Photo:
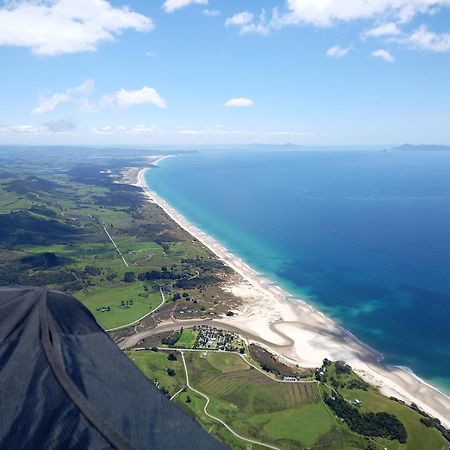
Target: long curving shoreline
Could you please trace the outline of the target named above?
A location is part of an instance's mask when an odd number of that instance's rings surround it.
[[[361,342],[356,337],[322,313],[303,301],[296,299],[269,280],[264,278],[238,257],[229,252],[225,247],[191,223],[148,187],[144,177],[148,167],[140,169],[136,180],[129,183],[141,187],[150,201],[160,206],[170,218],[204,245],[242,277],[242,281],[228,285],[226,289],[243,300],[243,305],[236,316],[223,318],[215,322],[240,330],[249,340],[260,343],[287,361],[303,367],[315,367],[320,366],[324,358],[346,361],[362,377],[368,382],[379,387],[384,394],[409,402],[413,402],[431,415],[440,419],[444,426],[450,427],[450,398],[440,391],[408,371],[398,367],[384,365],[380,353]],[[151,165],[155,166],[168,156],[152,157]]]

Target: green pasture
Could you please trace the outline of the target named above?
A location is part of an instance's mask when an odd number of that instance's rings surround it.
[[[192,348],[195,342],[198,335],[198,331],[197,330],[189,329],[183,329],[183,331],[180,338],[175,345],[178,348],[188,348],[188,349]]]
[[[180,354],[176,351],[177,361],[170,361],[167,357],[170,352],[155,352],[148,350],[143,351],[129,351],[127,354],[137,367],[142,371],[145,376],[153,381],[157,381],[161,388],[167,389],[169,397],[171,396],[185,385],[185,381],[184,370]],[[169,376],[167,372],[168,367],[175,370],[175,376]]]
[[[93,287],[85,291],[78,292],[74,294],[94,315],[99,323],[104,329],[108,329],[123,326],[136,320],[148,313],[158,306],[162,300],[159,292],[146,292],[143,288],[142,282],[111,287]],[[133,304],[128,308],[122,308],[120,303],[133,300]],[[111,306],[111,311],[107,312],[99,312],[96,308],[106,307]]]

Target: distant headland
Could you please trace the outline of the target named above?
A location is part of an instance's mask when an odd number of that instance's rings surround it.
[[[403,144],[403,145],[395,147],[394,147],[390,150],[412,151],[450,151],[450,145],[429,145],[425,144],[419,145]]]

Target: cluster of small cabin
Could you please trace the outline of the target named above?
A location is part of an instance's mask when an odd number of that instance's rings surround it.
[[[238,347],[241,343],[239,338],[236,334],[232,333],[226,331],[211,327],[204,327],[199,330],[199,333],[194,348],[202,349],[206,349],[228,351],[237,351]]]

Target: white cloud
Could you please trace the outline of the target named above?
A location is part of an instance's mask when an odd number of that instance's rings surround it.
[[[97,50],[99,43],[107,41],[113,41],[118,34],[128,29],[133,29],[141,32],[153,30],[153,23],[151,19],[132,11],[127,7],[115,7],[105,0],[25,0],[21,1],[11,0],[0,10],[0,45],[30,48],[35,54],[48,56]]]
[[[432,13],[437,6],[450,6],[450,0],[348,0],[344,1],[340,0],[287,0],[287,6],[288,12],[280,16],[280,25],[286,25],[300,23],[306,23],[321,27],[325,27],[330,26],[337,22],[347,22],[362,19],[389,17],[396,21],[405,22],[410,20],[418,14],[428,13]]]
[[[38,127],[34,125],[26,124],[22,124],[24,125],[18,125],[4,126],[0,127],[0,133],[3,134],[21,134],[19,135],[28,134],[37,134],[41,131],[40,127]]]
[[[225,24],[227,26],[243,26],[248,24],[252,22],[254,18],[253,14],[247,11],[242,12],[234,14],[232,17],[226,19]]]
[[[251,12],[245,11],[238,13],[226,19],[225,26],[235,26],[241,29],[240,30],[241,34],[248,34],[252,33],[265,35],[269,33],[271,26],[266,17],[266,12],[263,8],[260,14],[257,19]]]
[[[402,42],[404,42],[412,47],[424,50],[435,52],[450,52],[450,33],[444,33],[440,34],[429,31],[426,26],[422,25],[408,37]]]
[[[390,23],[385,23],[375,26],[364,33],[364,36],[373,37],[396,36],[400,35],[401,31],[396,23],[392,22],[388,22]]]
[[[249,11],[244,11],[231,16],[225,21],[225,25],[238,27],[242,35],[252,33],[266,35],[287,26],[308,24],[317,27],[330,27],[343,22],[362,22],[368,29],[359,35],[363,39],[370,37],[379,39],[388,38],[383,40],[384,44],[396,43],[419,49],[435,52],[445,52],[450,51],[450,33],[435,33],[430,31],[423,25],[409,36],[400,29],[419,16],[432,16],[441,13],[443,9],[450,7],[450,0],[305,0],[286,0],[283,8],[274,8],[267,19],[264,8],[259,16]],[[328,51],[327,56],[339,57],[341,48],[337,46]]]
[[[386,62],[392,63],[396,60],[394,58],[387,50],[383,49],[379,49],[372,52],[372,54],[373,56],[381,59],[385,61]]]
[[[103,97],[101,104],[111,104],[120,109],[124,109],[131,106],[136,105],[149,104],[164,108],[167,106],[166,100],[153,88],[151,88],[146,86],[138,90],[131,90],[121,89],[113,93]]]
[[[208,0],[165,0],[164,5],[163,3],[163,8],[166,12],[171,13],[181,8],[183,8],[193,4],[197,4],[204,5],[208,4]]]
[[[66,93],[57,93],[47,97],[42,97],[39,101],[37,106],[33,109],[32,114],[42,114],[50,112],[57,108],[59,106],[70,101],[71,101],[71,96]]]
[[[224,104],[225,107],[248,107],[253,105],[254,103],[252,99],[243,97],[238,97],[240,98],[232,98],[226,101]]]
[[[61,105],[72,102],[78,104],[81,110],[87,112],[92,106],[86,97],[91,93],[94,87],[94,80],[86,80],[80,85],[67,89],[62,92],[56,93],[50,96],[40,98],[37,106],[32,111],[33,114],[43,114],[51,112]]]
[[[326,53],[327,56],[335,58],[341,58],[345,56],[349,53],[350,49],[350,47],[346,47],[344,48],[338,45],[335,46],[330,48],[329,48]]]
[[[91,113],[98,112],[101,107],[108,106],[114,106],[121,110],[134,105],[145,104],[155,105],[163,109],[167,106],[165,98],[164,100],[155,89],[145,86],[141,89],[135,90],[131,90],[121,89],[115,92],[103,96],[99,102],[94,102],[90,100],[90,95],[94,88],[94,80],[87,80],[77,86],[69,88],[64,91],[45,97],[41,97],[37,105],[32,112],[34,114],[44,114],[49,113],[55,110],[60,106],[66,104],[71,104],[76,105],[79,111],[85,113]]]
[[[216,17],[222,14],[220,10],[207,9],[203,9],[202,14],[209,17]]]

